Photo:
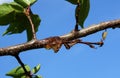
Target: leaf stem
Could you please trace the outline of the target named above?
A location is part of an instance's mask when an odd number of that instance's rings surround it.
[[[30,15],[26,17],[28,18],[31,25],[33,37],[33,39],[36,39],[36,34],[33,22],[32,21],[32,20]]]
[[[28,6],[25,11],[25,13],[31,25],[32,32],[33,38],[34,39],[36,39],[36,36],[35,27],[31,18],[31,14],[32,14],[30,7],[31,6]]]

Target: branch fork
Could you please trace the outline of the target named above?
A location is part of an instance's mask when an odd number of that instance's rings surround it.
[[[84,42],[80,39],[79,38],[85,37],[89,35],[97,32],[100,31],[111,28],[120,28],[120,20],[112,20],[114,21],[109,21],[105,22],[95,25],[91,26],[87,28],[81,29],[81,30],[76,32],[76,31],[71,32],[65,35],[52,37],[46,38],[41,40],[37,40],[35,35],[34,34],[33,40],[30,41],[22,44],[19,44],[17,45],[4,48],[0,48],[0,56],[4,56],[8,55],[15,56],[16,58],[16,54],[18,54],[22,52],[26,52],[24,51],[34,49],[40,48],[53,49],[55,53],[57,53],[63,44],[65,44],[63,45],[67,48],[65,49],[69,49],[74,45],[79,43],[88,45],[89,46],[92,48],[95,48],[94,45],[98,45],[102,46],[104,44],[102,39],[100,42]],[[27,76],[31,77],[31,75],[27,73],[29,73],[27,70],[26,75],[29,75]],[[22,67],[22,62],[21,65]],[[18,62],[20,62],[19,60]]]

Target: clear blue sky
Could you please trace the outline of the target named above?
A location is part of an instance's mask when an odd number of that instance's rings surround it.
[[[24,63],[29,65],[33,67],[38,64],[41,64],[41,70],[37,73],[43,76],[43,78],[120,78],[120,38],[119,33],[120,33],[119,29],[114,29],[116,30],[109,29],[107,39],[105,40],[105,44],[104,46],[100,48],[94,49],[89,48],[88,46],[79,44],[74,46],[69,50],[66,50],[63,46],[57,54],[56,54],[51,50],[40,49],[28,51],[25,52],[20,54],[21,59],[25,62]],[[61,35],[68,33],[74,28],[75,21],[74,16],[74,12],[75,6],[72,5],[64,0],[38,0],[38,1],[32,8],[33,12],[40,15],[42,21],[38,31],[37,34],[38,39],[41,39],[52,36]],[[119,19],[120,17],[120,0],[100,0],[94,1],[96,0],[90,0],[91,4],[91,7],[89,15],[85,23],[85,27],[102,22],[110,20]],[[6,36],[3,37],[2,34],[5,30],[8,27],[0,27],[0,47],[5,47],[18,44],[23,43],[26,41],[26,37],[25,32],[21,34]],[[3,56],[5,57],[0,57],[0,78],[11,78],[5,76],[5,73],[9,71],[13,68],[19,65],[15,59],[16,58],[14,58],[10,56]],[[99,41],[101,38],[102,31],[92,35],[85,38],[83,38],[83,40],[88,41]],[[5,0],[3,0],[0,0],[1,2]],[[6,0],[6,1],[10,1],[8,0]]]

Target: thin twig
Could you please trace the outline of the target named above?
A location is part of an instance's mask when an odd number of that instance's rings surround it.
[[[102,47],[104,43],[102,40],[99,42],[87,42],[79,41],[79,43],[88,45],[89,47],[94,48],[96,47],[93,45],[100,45],[98,46]]]

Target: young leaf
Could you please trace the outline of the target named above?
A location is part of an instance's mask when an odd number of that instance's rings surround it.
[[[12,20],[13,22],[14,13],[14,9],[8,4],[4,4],[0,5],[0,25],[6,25],[10,23]]]
[[[22,67],[20,66],[18,67],[17,67],[6,74],[7,76],[11,76],[15,78],[20,78],[25,75],[25,73]],[[26,71],[30,71],[30,67],[27,65],[25,65],[25,68],[28,70]]]
[[[83,28],[84,27],[84,23],[87,17],[89,12],[89,9],[90,9],[90,3],[89,0],[79,0],[80,3],[80,7],[78,8],[77,6],[75,11],[75,15],[78,14],[79,16],[78,16],[78,22],[79,24]],[[78,3],[77,4],[78,0],[67,0],[69,2],[73,4],[77,5]],[[78,10],[79,9],[79,10]],[[78,12],[79,11],[79,12]]]
[[[39,64],[32,69],[32,73],[35,74],[40,70],[40,64]]]

